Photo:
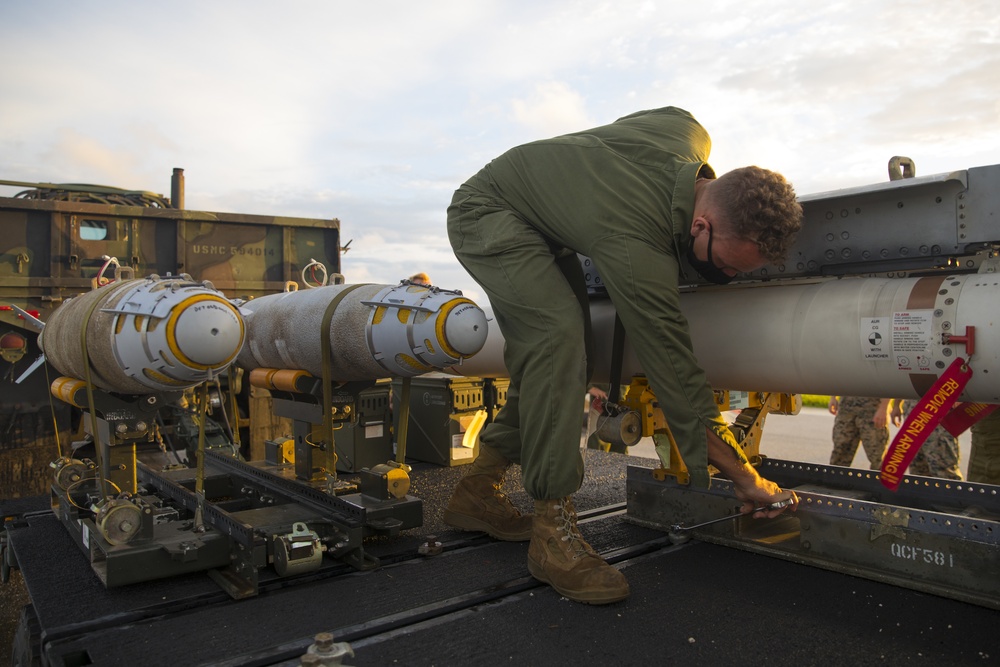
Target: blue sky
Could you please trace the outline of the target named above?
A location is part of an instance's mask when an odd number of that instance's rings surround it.
[[[347,281],[393,283],[415,271],[427,271],[437,284],[482,299],[482,292],[454,260],[445,234],[445,210],[455,188],[494,156],[519,143],[602,124],[639,109],[673,105],[689,109],[713,135],[712,163],[718,172],[753,163],[785,173],[801,195],[883,181],[892,155],[912,156],[919,176],[1000,162],[1000,13],[992,0],[849,0],[814,3],[762,0],[682,2],[508,1],[481,0],[406,2],[175,0],[171,2],[4,0],[0,4],[0,179],[104,184],[169,194],[171,169],[185,168],[188,209],[341,219],[344,240],[354,239],[342,265]]]

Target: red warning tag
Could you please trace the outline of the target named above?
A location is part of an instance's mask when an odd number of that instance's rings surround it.
[[[903,475],[930,433],[942,422],[972,376],[972,369],[964,359],[956,358],[925,395],[921,398],[899,430],[883,459],[880,478],[882,484],[893,491],[897,489]]]
[[[976,423],[990,414],[1000,406],[998,404],[958,402],[942,421],[941,425],[952,435],[956,437],[963,433]]]

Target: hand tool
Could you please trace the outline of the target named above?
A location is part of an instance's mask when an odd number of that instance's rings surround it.
[[[704,522],[691,526],[686,527],[679,524],[673,524],[668,532],[668,537],[673,544],[682,544],[690,539],[689,531],[709,525],[735,519],[740,517],[753,515],[759,512],[780,509],[797,504],[798,500],[796,495],[794,494],[788,499],[757,507],[748,513],[741,513],[737,511],[736,513]]]

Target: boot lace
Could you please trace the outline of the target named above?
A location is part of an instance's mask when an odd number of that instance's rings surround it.
[[[577,516],[571,500],[567,499],[559,502],[557,506],[560,512],[557,521],[557,531],[564,532],[560,539],[564,542],[569,542],[569,547],[574,551],[573,560],[592,554],[592,548],[584,539],[577,526]]]
[[[504,508],[508,508],[512,511],[519,514],[508,497],[501,489],[502,479],[501,482],[494,484],[493,487],[494,491],[492,495],[492,500],[497,504]]]

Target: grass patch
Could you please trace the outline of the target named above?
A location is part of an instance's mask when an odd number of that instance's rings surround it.
[[[819,395],[801,394],[803,406],[810,407],[827,408],[829,403],[830,395]]]

